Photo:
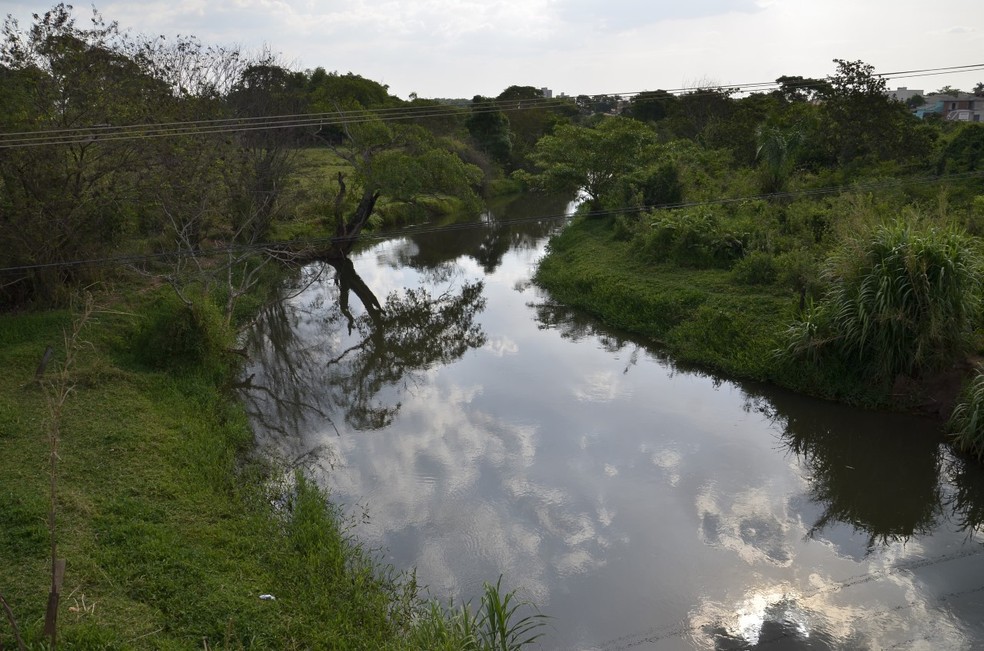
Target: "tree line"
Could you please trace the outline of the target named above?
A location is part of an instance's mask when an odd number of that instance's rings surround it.
[[[733,89],[709,86],[680,94],[657,90],[640,93],[631,99],[581,96],[546,99],[537,87],[511,86],[495,97],[452,100],[394,97],[387,86],[351,73],[288,69],[273,54],[205,44],[192,37],[133,37],[94,11],[90,26],[79,27],[70,5],[58,4],[24,29],[8,16],[0,46],[0,130],[9,137],[53,134],[29,146],[0,146],[0,306],[57,305],[76,287],[112,273],[104,267],[79,262],[126,255],[161,256],[171,279],[198,268],[193,258],[204,251],[237,247],[247,251],[293,232],[333,239],[330,253],[344,255],[365,228],[424,218],[437,211],[478,205],[482,196],[518,186],[588,193],[595,207],[618,208],[647,206],[747,193],[777,193],[795,187],[849,183],[862,178],[977,170],[981,153],[980,130],[932,120],[917,121],[904,105],[885,96],[885,82],[865,63],[837,60],[837,71],[827,79],[781,76],[774,91],[740,95]],[[108,137],[115,127],[156,124],[171,135]],[[303,167],[299,153],[332,151],[332,163]],[[722,182],[730,170],[749,182],[742,188]],[[270,122],[272,116],[305,116],[303,120]],[[304,172],[316,177],[310,183],[299,181]]]

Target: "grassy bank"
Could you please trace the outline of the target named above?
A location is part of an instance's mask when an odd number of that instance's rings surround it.
[[[68,559],[58,624],[60,647],[68,649],[363,649],[458,648],[481,627],[481,618],[420,603],[413,581],[401,580],[345,534],[345,523],[318,489],[301,478],[291,481],[249,454],[253,438],[245,417],[230,391],[223,388],[232,377],[234,365],[206,363],[156,368],[153,351],[139,350],[148,341],[148,327],[169,303],[164,289],[151,295],[93,313],[76,340],[76,360],[62,373],[65,351],[63,333],[73,325],[73,314],[67,311],[0,315],[0,362],[5,370],[0,380],[0,592],[10,605],[27,648],[46,648],[43,625],[50,581],[49,530],[49,434],[54,423],[60,431],[56,529],[59,558]],[[55,423],[45,395],[69,385],[72,389]],[[38,362],[48,344],[58,351],[45,374],[47,387],[34,380]],[[18,648],[11,627],[0,617],[0,648]],[[494,590],[488,604],[501,606],[504,596]]]
[[[540,263],[535,279],[558,301],[582,309],[610,325],[651,338],[678,361],[697,364],[740,378],[768,381],[811,394],[865,404],[883,403],[886,386],[873,386],[850,369],[834,364],[818,367],[794,364],[774,353],[785,345],[784,333],[800,312],[800,294],[777,284],[749,284],[736,282],[733,272],[718,268],[697,268],[681,266],[673,262],[655,263],[642,256],[632,242],[621,236],[611,219],[579,218],[551,241],[548,254]]]

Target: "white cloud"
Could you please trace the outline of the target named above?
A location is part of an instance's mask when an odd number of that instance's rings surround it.
[[[265,44],[298,66],[356,73],[389,85],[392,92],[405,97],[413,90],[426,97],[470,97],[476,94],[494,95],[511,84],[545,86],[571,94],[627,92],[658,88],[675,88],[705,77],[729,84],[768,81],[784,74],[823,76],[833,72],[832,58],[861,59],[884,71],[977,63],[984,48],[984,34],[973,26],[984,24],[984,2],[953,0],[945,10],[916,0],[857,2],[850,0],[707,0],[685,3],[583,0],[428,0],[413,3],[377,0],[319,2],[307,0],[186,0],[176,3],[153,1],[115,2],[98,6],[106,17],[143,34],[194,34],[207,42],[258,48]],[[931,78],[930,86],[970,87],[984,75],[969,73]],[[13,1],[6,9],[27,25],[35,5]]]

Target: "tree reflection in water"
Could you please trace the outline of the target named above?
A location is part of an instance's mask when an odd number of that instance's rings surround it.
[[[858,410],[754,383],[733,381],[746,395],[746,410],[760,412],[775,424],[782,447],[797,456],[809,476],[809,501],[822,508],[807,532],[808,537],[820,536],[838,522],[866,535],[868,552],[879,546],[931,533],[945,518],[967,532],[984,530],[984,470],[976,462],[954,456],[940,436],[941,423],[904,414]],[[597,337],[610,352],[634,345],[633,359],[641,348],[675,372],[708,376],[716,383],[729,381],[705,370],[673,362],[659,350],[599,326],[595,320],[561,305],[544,302],[532,305],[541,328],[557,329],[562,336],[576,341],[589,336]]]
[[[525,194],[508,199],[504,202],[494,202],[490,209],[480,216],[481,228],[468,221],[444,225],[441,230],[409,235],[396,242],[396,249],[383,261],[394,268],[410,267],[420,271],[440,269],[465,256],[474,260],[486,275],[491,275],[499,268],[507,251],[533,250],[543,238],[556,229],[570,211],[571,197],[531,194]]]
[[[461,357],[468,349],[484,345],[486,337],[474,318],[485,307],[482,282],[467,283],[436,296],[421,288],[393,292],[381,302],[357,273],[349,259],[328,261],[335,270],[335,290],[324,281],[317,267],[306,267],[298,284],[309,288],[292,300],[281,300],[263,309],[248,334],[247,349],[252,361],[241,387],[247,408],[262,434],[298,440],[309,434],[320,436],[326,428],[338,433],[339,417],[354,430],[373,430],[389,425],[399,410],[401,393],[413,380],[414,375],[434,366],[447,364]],[[350,308],[349,295],[354,293],[363,305],[361,311]],[[310,336],[311,328],[318,330],[316,338]]]
[[[834,522],[846,523],[868,535],[868,549],[926,534],[935,529],[942,514],[942,498],[940,471],[943,452],[939,438],[921,427],[916,431],[878,427],[877,416],[890,417],[886,414],[858,414],[859,423],[848,425],[817,418],[815,413],[802,417],[791,411],[779,417],[784,421],[782,443],[798,456],[809,469],[811,476],[810,498],[824,508],[822,515],[812,525],[807,535],[813,538]],[[773,402],[778,415],[781,407]]]

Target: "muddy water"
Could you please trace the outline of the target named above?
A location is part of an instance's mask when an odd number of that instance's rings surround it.
[[[246,394],[260,444],[271,454],[312,472],[356,520],[356,533],[398,568],[416,567],[418,580],[436,597],[469,600],[500,575],[552,618],[541,649],[967,649],[984,647],[984,482],[981,469],[952,456],[941,442],[938,423],[907,416],[862,411],[680,367],[650,347],[565,309],[529,281],[556,220],[505,221],[564,212],[564,201],[529,200],[484,214],[478,227],[405,235],[378,242],[354,258],[352,271],[311,266],[293,280],[286,300],[266,311],[248,335],[253,389]],[[369,288],[380,304],[362,304]]]

